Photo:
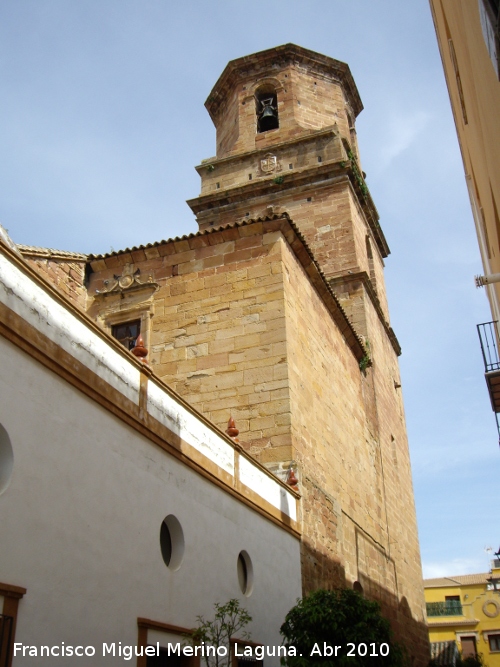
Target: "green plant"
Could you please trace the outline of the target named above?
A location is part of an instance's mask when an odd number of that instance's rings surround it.
[[[367,368],[371,365],[371,360],[369,355],[365,354],[359,362],[360,371],[365,372]]]
[[[273,183],[276,184],[280,185],[281,184],[284,182],[284,177],[282,176],[277,176],[273,179]]]
[[[208,172],[213,172],[215,170],[215,166],[212,164],[208,164],[207,167],[206,166]]]
[[[361,371],[365,374],[366,369],[372,365],[372,363],[370,351],[370,345],[369,340],[365,339],[365,354],[359,362],[359,366]]]
[[[349,589],[341,589],[329,591],[320,589],[299,601],[295,607],[288,613],[280,630],[286,647],[295,646],[297,656],[292,656],[288,650],[287,657],[282,659],[282,663],[289,667],[403,667],[406,661],[404,651],[400,645],[393,641],[389,621],[381,615],[379,605],[375,602],[369,601],[356,591]],[[334,647],[331,654],[326,647]]]
[[[203,616],[197,616],[198,626],[191,636],[195,644],[204,642],[205,646],[215,647],[215,651],[204,651],[203,656],[207,667],[231,667],[231,638],[253,620],[246,610],[242,607],[237,599],[231,599],[226,603],[222,605],[218,603],[214,603],[215,614],[213,620],[205,620]],[[250,639],[249,634],[244,630],[241,635],[241,639]],[[227,651],[218,650],[223,646]]]
[[[350,160],[354,176],[357,182],[364,197],[366,198],[369,192],[368,188],[362,174],[359,169],[356,158],[352,150],[348,150],[347,154]]]

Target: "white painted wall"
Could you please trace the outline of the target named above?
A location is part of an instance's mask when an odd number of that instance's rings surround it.
[[[107,340],[57,300],[45,289],[26,274],[7,256],[0,255],[0,302],[21,317],[30,325],[136,404],[139,402],[140,371],[125,354],[120,354]],[[179,436],[230,475],[235,475],[235,452],[233,446],[215,428],[201,420],[197,414],[187,409],[155,380],[149,380],[147,387],[147,410],[153,417]],[[296,522],[296,497],[255,464],[254,460],[243,459],[240,466],[240,481],[269,503]],[[0,467],[0,493],[4,486]],[[0,448],[0,465],[4,451]]]
[[[9,434],[15,456],[11,484],[0,497],[0,581],[28,588],[25,597],[20,601],[16,641],[34,645],[69,644],[95,645],[98,650],[95,659],[64,658],[58,664],[124,665],[123,658],[100,655],[101,643],[137,644],[137,616],[192,628],[199,613],[211,617],[213,603],[238,597],[254,618],[250,630],[254,640],[268,645],[280,644],[279,627],[300,594],[300,541],[173,458],[9,342],[0,337],[0,421]],[[163,562],[159,544],[160,524],[168,514],[174,514],[182,525],[186,546],[184,560],[179,570],[173,573]],[[238,589],[237,556],[244,549],[252,558],[254,573],[253,594],[247,598]],[[56,659],[17,658],[13,665],[52,665]],[[278,659],[267,658],[265,667],[280,664]]]

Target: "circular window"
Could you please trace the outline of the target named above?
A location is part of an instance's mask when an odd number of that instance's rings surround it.
[[[0,494],[6,490],[11,480],[13,469],[13,451],[10,439],[4,427],[0,424]]]
[[[241,591],[246,596],[250,596],[253,589],[253,566],[250,557],[246,551],[241,551],[238,556],[237,567],[238,580]]]
[[[176,517],[172,515],[169,515],[163,520],[160,531],[160,544],[162,556],[165,563],[170,569],[175,571],[179,569],[183,560],[185,545],[182,527]]]
[[[488,599],[483,605],[482,609],[484,614],[490,618],[494,618],[499,615],[500,611],[500,605],[498,601],[493,599]]]

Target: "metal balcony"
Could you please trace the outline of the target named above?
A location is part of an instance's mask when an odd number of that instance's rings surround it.
[[[436,602],[426,603],[427,617],[446,616],[459,616],[463,615],[462,606],[461,601],[453,601],[449,600],[444,602]]]
[[[495,413],[500,413],[500,379],[499,332],[497,320],[490,322],[479,324],[477,326],[485,368],[485,377],[490,397],[492,408]]]

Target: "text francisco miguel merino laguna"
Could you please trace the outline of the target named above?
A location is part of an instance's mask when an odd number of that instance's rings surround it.
[[[81,645],[77,646],[62,643],[57,645],[50,646],[44,645],[40,646],[26,645],[19,642],[14,642],[14,656],[33,657],[92,657],[99,655],[95,646],[89,645],[85,646]],[[227,656],[229,649],[225,646],[214,646],[203,643],[195,646],[183,645],[179,642],[175,644],[169,643],[162,647],[162,652],[166,652],[167,656],[174,655],[179,656],[222,657]],[[123,645],[122,642],[102,643],[102,656],[121,657],[125,660],[130,660],[134,657],[145,656],[160,656],[160,644],[144,646]],[[234,643],[234,655],[240,657],[252,657],[258,660],[262,660],[264,656],[296,656],[296,649],[292,646],[266,646],[258,645],[252,647]]]

